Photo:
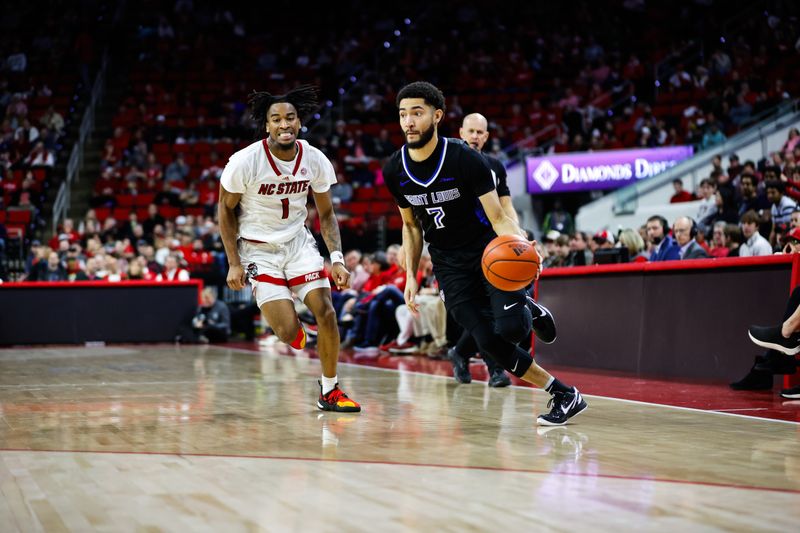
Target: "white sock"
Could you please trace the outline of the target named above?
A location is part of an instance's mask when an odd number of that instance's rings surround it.
[[[324,395],[328,393],[333,390],[336,385],[338,381],[338,375],[331,378],[325,377],[324,374],[321,378],[322,388],[322,394]]]

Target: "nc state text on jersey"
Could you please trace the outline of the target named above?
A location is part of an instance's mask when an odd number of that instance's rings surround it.
[[[262,183],[259,188],[258,194],[263,195],[286,195],[307,192],[310,182],[306,180],[304,181],[299,181],[275,184],[277,183]]]
[[[406,199],[411,205],[418,206],[422,206],[438,204],[458,199],[461,196],[458,188],[455,188],[442,191],[437,191],[415,195],[404,195]]]

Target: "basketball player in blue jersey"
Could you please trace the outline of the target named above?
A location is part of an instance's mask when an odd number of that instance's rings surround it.
[[[305,225],[309,189],[312,193],[319,214],[322,236],[330,252],[332,277],[339,288],[348,287],[350,275],[344,264],[339,230],[330,195],[330,186],[336,182],[333,166],[321,151],[298,138],[302,116],[316,110],[316,90],[311,87],[300,87],[282,95],[273,95],[265,92],[255,93],[250,98],[253,119],[266,130],[267,137],[248,146],[232,155],[221,176],[219,210],[220,232],[229,264],[227,283],[232,290],[241,290],[249,278],[255,300],[270,326],[282,341],[297,349],[305,347],[306,335],[295,312],[292,291],[305,303],[316,318],[319,332],[317,348],[322,369],[317,407],[323,411],[358,412],[362,408],[338,387],[337,366],[340,343],[336,314],[332,304],[330,284],[324,272],[324,263],[314,239]]]
[[[434,270],[445,305],[453,318],[474,337],[481,352],[486,352],[514,375],[545,390],[552,395],[549,404],[551,411],[538,417],[538,424],[548,426],[562,425],[588,407],[576,388],[565,385],[536,364],[528,352],[516,345],[531,331],[533,313],[547,315],[552,322],[552,315],[527,297],[525,290],[507,292],[496,289],[483,276],[480,264],[484,247],[497,235],[525,235],[516,222],[504,212],[499,200],[491,170],[482,155],[462,142],[439,137],[437,128],[444,115],[445,103],[443,93],[429,82],[414,82],[401,89],[397,97],[400,124],[407,143],[388,160],[383,170],[385,182],[398,204],[403,221],[402,238],[406,256],[407,281],[404,295],[406,303],[413,313],[417,311],[415,300],[418,289],[415,277],[424,240],[428,243]],[[554,326],[543,332],[554,332]]]

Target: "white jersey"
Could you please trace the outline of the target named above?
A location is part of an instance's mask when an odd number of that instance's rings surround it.
[[[220,179],[222,185],[228,192],[243,194],[240,201],[241,211],[239,218],[239,236],[254,241],[273,243],[286,243],[303,231],[307,214],[307,199],[309,188],[317,193],[327,192],[336,180],[333,166],[321,151],[302,140],[297,141],[298,153],[293,161],[283,161],[271,155],[266,139],[254,143],[233,154],[226,165]]]

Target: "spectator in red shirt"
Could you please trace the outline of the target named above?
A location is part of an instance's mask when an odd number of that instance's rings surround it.
[[[369,264],[370,276],[364,284],[359,298],[354,298],[346,302],[343,307],[344,316],[342,320],[347,323],[352,321],[352,326],[347,332],[341,347],[350,347],[363,339],[366,322],[366,313],[373,298],[386,286],[388,279],[391,279],[391,274],[387,275],[391,266],[386,257],[386,253],[378,251],[371,256]]]
[[[204,249],[203,241],[198,238],[193,241],[191,250],[185,257],[191,272],[207,272],[213,264],[214,259],[212,254]]]
[[[164,271],[156,276],[156,281],[189,281],[190,277],[189,272],[183,268],[180,267],[177,255],[171,254],[166,258]]]
[[[730,250],[727,243],[727,238],[725,232],[725,230],[728,224],[724,220],[720,220],[714,223],[712,233],[712,245],[709,251],[709,255],[716,258],[723,257],[728,257]]]
[[[683,181],[679,178],[677,178],[672,181],[675,192],[670,199],[670,203],[676,203],[687,202],[697,200],[693,193],[684,190]]]
[[[362,341],[353,347],[357,352],[377,354],[379,345],[385,340],[395,338],[399,332],[397,325],[394,319],[397,307],[404,304],[404,297],[403,293],[407,276],[403,266],[404,260],[404,254],[402,248],[398,245],[391,245],[387,250],[386,256],[395,262],[383,274],[383,284],[374,290],[357,304],[356,308],[366,312]]]

